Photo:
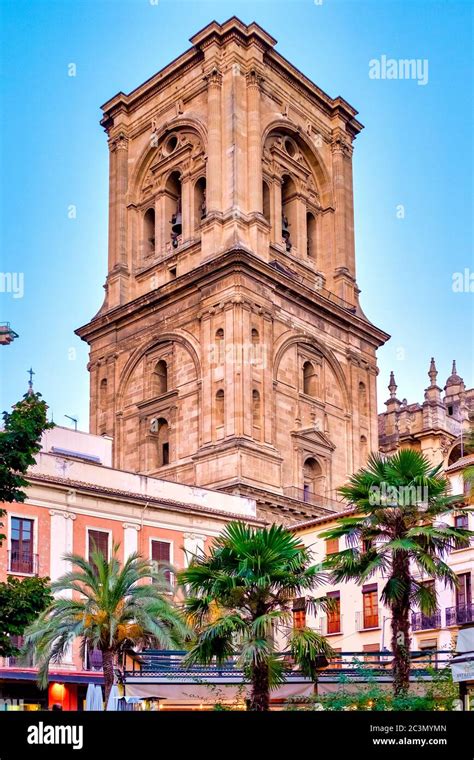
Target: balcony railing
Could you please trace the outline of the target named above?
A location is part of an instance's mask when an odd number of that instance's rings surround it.
[[[446,608],[446,626],[459,625],[474,622],[474,604],[472,603],[465,605]]]
[[[284,495],[290,498],[334,511],[341,511],[347,508],[347,503],[333,499],[328,497],[313,493],[308,490],[295,487],[287,487],[283,489]]]
[[[441,611],[437,611],[430,615],[426,615],[420,612],[412,613],[411,626],[414,631],[432,629],[436,629],[441,627]]]
[[[381,609],[376,609],[373,614],[369,614],[364,611],[356,612],[356,630],[361,631],[368,630],[380,627],[380,622],[382,618]]]
[[[8,572],[12,573],[38,575],[38,555],[23,551],[11,550],[8,553]]]

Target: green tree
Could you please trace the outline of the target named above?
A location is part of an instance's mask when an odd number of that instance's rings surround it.
[[[415,577],[415,569],[430,579],[438,579],[451,588],[457,585],[456,575],[444,560],[451,549],[469,545],[470,538],[474,533],[466,529],[450,527],[443,519],[459,509],[453,500],[447,496],[448,481],[440,475],[441,466],[433,468],[420,453],[405,448],[392,456],[372,455],[369,459],[368,466],[352,476],[348,484],[338,490],[353,507],[356,514],[340,519],[335,527],[322,533],[323,538],[346,538],[348,548],[328,557],[325,566],[337,583],[355,579],[361,585],[377,571],[382,571],[387,579],[380,598],[391,609],[392,647],[394,658],[394,693],[400,696],[407,692],[409,686],[410,664],[410,608],[416,604],[424,614],[432,614],[437,608],[436,591]]]
[[[164,573],[155,569],[153,564],[136,554],[131,554],[122,566],[118,558],[118,548],[115,544],[110,561],[99,551],[92,552],[89,561],[78,555],[66,555],[65,559],[72,564],[72,570],[50,585],[53,593],[72,592],[73,598],[56,597],[53,602],[26,631],[24,647],[33,647],[37,657],[39,685],[44,688],[47,684],[50,662],[59,663],[72,641],[79,637],[81,656],[85,655],[86,647],[102,651],[106,701],[114,681],[114,667],[119,654],[134,647],[158,646],[169,649],[180,646],[189,631],[177,608],[167,597],[170,587]]]
[[[52,601],[48,578],[25,578],[21,580],[19,578],[9,577],[6,582],[0,583],[0,656],[7,657],[19,654],[19,649],[12,645],[11,637],[22,635],[24,631]]]
[[[47,405],[41,398],[41,394],[32,392],[25,394],[22,400],[15,404],[11,413],[3,412],[4,429],[0,433],[0,503],[25,502],[26,494],[23,490],[29,483],[25,478],[28,468],[35,463],[35,455],[40,451],[42,434],[45,430],[55,426],[47,421]],[[6,535],[0,533],[0,545]],[[5,516],[5,510],[0,510],[0,517]]]
[[[285,682],[285,673],[296,663],[306,675],[315,681],[322,658],[334,656],[333,650],[321,635],[307,627],[296,629],[291,626],[292,599],[308,594],[324,579],[317,566],[311,564],[311,554],[292,533],[280,526],[261,529],[255,529],[239,522],[230,523],[213,544],[208,555],[193,558],[188,568],[179,574],[179,581],[188,588],[189,596],[185,601],[186,612],[197,629],[197,637],[187,657],[187,664],[209,664],[214,660],[221,665],[234,655],[251,685],[250,709],[256,711],[269,710],[270,689]],[[312,609],[330,604],[326,598],[307,598],[307,608]],[[287,650],[291,657],[282,655],[279,649]]]

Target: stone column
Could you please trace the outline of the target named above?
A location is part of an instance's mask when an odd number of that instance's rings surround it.
[[[207,165],[208,173],[206,195],[208,214],[215,211],[220,211],[222,207],[222,115],[221,106],[222,75],[218,68],[213,68],[206,78],[208,86],[208,161]]]
[[[126,224],[126,197],[128,182],[128,140],[122,133],[115,139],[116,161],[116,213],[115,217],[116,229],[116,263],[127,267]]]
[[[199,411],[199,416],[201,428],[200,435],[201,445],[205,445],[212,442],[212,419],[213,397],[213,385],[214,367],[210,364],[216,360],[215,342],[214,335],[211,334],[211,313],[207,312],[201,315],[202,376],[201,399],[201,407]]]
[[[138,533],[141,526],[135,523],[128,523],[126,522],[122,524],[124,532],[123,538],[123,542],[124,562],[132,554],[138,552]]]
[[[251,70],[247,75],[247,129],[248,143],[247,154],[248,198],[248,210],[250,213],[263,212],[262,197],[262,163],[261,140],[260,95],[260,83],[261,79],[255,70]]]
[[[188,566],[194,555],[198,556],[202,556],[204,549],[206,537],[202,534],[188,533],[184,533],[183,536],[184,559],[185,567]]]
[[[55,581],[66,573],[70,571],[71,567],[70,563],[63,559],[64,555],[72,553],[73,549],[73,523],[76,518],[76,514],[63,510],[55,510],[53,509],[49,511],[50,519],[50,575],[51,581]],[[73,666],[73,649],[72,642],[67,648],[60,664]],[[56,594],[62,598],[72,599],[72,591],[64,591]],[[76,494],[72,491],[68,493],[68,501],[74,501]]]

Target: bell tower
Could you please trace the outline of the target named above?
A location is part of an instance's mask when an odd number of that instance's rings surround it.
[[[114,436],[114,466],[171,480],[252,495],[271,519],[297,519],[333,508],[337,489],[377,445],[376,350],[389,336],[370,323],[360,308],[355,273],[352,178],[353,141],[362,127],[354,109],[340,97],[332,99],[275,51],[276,40],[256,24],[245,25],[235,17],[221,25],[214,21],[191,38],[192,48],[128,95],[119,93],[104,105],[102,124],[108,136],[110,156],[109,261],[105,300],[98,314],[76,333],[90,344],[91,432]]]

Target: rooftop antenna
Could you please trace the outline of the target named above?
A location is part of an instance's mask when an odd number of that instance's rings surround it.
[[[74,428],[76,432],[77,430],[78,419],[74,417],[67,415],[63,415],[74,423]]]

